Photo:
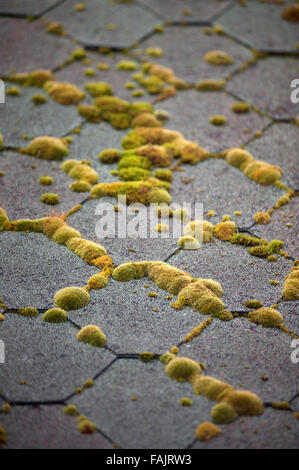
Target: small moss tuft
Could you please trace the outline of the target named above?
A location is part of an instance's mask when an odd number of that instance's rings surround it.
[[[143,362],[150,362],[154,360],[156,356],[156,354],[149,352],[148,352],[144,351],[146,352],[141,352],[139,355],[139,360],[141,360]]]
[[[60,308],[53,308],[48,310],[43,314],[42,319],[47,322],[54,323],[58,323],[65,322],[67,319],[68,318],[67,313],[66,311]]]
[[[44,137],[39,137],[32,140],[28,147],[22,149],[22,152],[38,158],[51,161],[54,160],[61,160],[69,154],[69,150],[66,144],[60,139],[52,137],[46,136]]]
[[[20,308],[18,311],[19,314],[23,316],[34,317],[38,316],[39,314],[38,310],[36,308],[32,307],[26,307],[24,308]]]
[[[90,300],[90,296],[88,292],[84,288],[74,287],[67,287],[60,290],[55,294],[54,298],[54,302],[56,306],[62,309],[67,311],[72,310],[76,310],[84,307],[88,304]]]
[[[211,409],[211,416],[214,422],[218,424],[226,424],[231,422],[237,419],[238,415],[238,414],[235,410],[230,404],[224,402],[216,405]]]
[[[207,441],[221,433],[221,430],[216,426],[212,423],[208,422],[202,422],[197,428],[195,432],[197,439],[201,441]]]
[[[40,196],[40,201],[44,203],[45,204],[51,205],[55,205],[59,203],[60,201],[60,199],[58,195],[54,193],[45,193]]]
[[[272,308],[260,308],[258,309],[253,311],[248,314],[248,319],[253,322],[261,325],[265,327],[271,327],[273,328],[278,327],[278,328],[283,325],[283,318],[281,314],[276,310]]]
[[[254,214],[254,219],[257,224],[266,224],[270,223],[271,219],[271,217],[269,213],[265,212],[258,212]]]
[[[101,152],[98,156],[99,159],[104,163],[114,163],[119,161],[120,157],[120,152],[118,149],[110,148],[111,149],[106,149]]]
[[[244,306],[248,308],[257,309],[261,308],[263,306],[262,302],[261,302],[258,300],[249,300],[245,302],[244,301]]]
[[[228,65],[233,64],[234,60],[230,55],[223,51],[217,50],[213,50],[205,54],[204,59],[207,62],[214,65]]]
[[[224,80],[205,79],[200,81],[195,84],[195,89],[199,90],[200,91],[219,91],[225,88],[226,82],[225,80]]]
[[[225,116],[221,115],[212,115],[211,117],[210,115],[209,122],[212,124],[216,126],[221,126],[226,124],[227,122],[227,118]]]
[[[53,182],[53,178],[50,176],[41,176],[38,181],[39,183],[39,184],[47,186],[47,185],[51,185]]]
[[[78,340],[89,344],[95,347],[105,347],[107,340],[106,336],[103,332],[98,326],[94,325],[88,325],[86,326],[80,330],[76,336]]]
[[[91,185],[87,181],[81,180],[77,180],[73,182],[72,182],[69,187],[71,191],[76,192],[89,192],[91,189]]]
[[[191,399],[187,397],[183,397],[181,400],[181,405],[184,406],[190,406],[194,403],[193,402]]]
[[[166,365],[165,370],[166,375],[170,377],[170,378],[179,382],[186,382],[191,380],[193,376],[201,373],[201,369],[198,363],[188,358],[182,357],[175,357]]]
[[[246,102],[239,101],[235,103],[234,103],[231,108],[233,112],[237,113],[238,114],[248,113],[251,109],[251,106]]]
[[[63,408],[63,411],[66,415],[71,416],[78,416],[79,414],[78,410],[76,406],[72,404],[70,404]]]

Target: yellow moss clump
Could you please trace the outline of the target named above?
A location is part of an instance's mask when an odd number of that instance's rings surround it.
[[[238,418],[238,414],[235,410],[230,404],[224,402],[222,403],[216,404],[211,410],[211,416],[214,422],[218,424],[226,424],[231,422],[237,419]]]
[[[73,182],[72,182],[69,187],[71,191],[76,192],[89,192],[91,188],[91,184],[86,181],[82,180],[77,180]]]
[[[98,173],[87,164],[77,160],[71,159],[64,161],[60,168],[65,172],[72,178],[76,180],[79,180],[87,182],[91,184],[96,184],[99,179]]]
[[[0,134],[0,149],[3,145],[3,137],[1,133]]]
[[[294,266],[291,270],[291,271],[286,278],[283,284],[282,295],[283,300],[288,301],[298,300],[299,298],[299,267],[296,263],[296,261],[295,260],[294,265]]]
[[[258,212],[254,214],[254,219],[257,224],[266,224],[270,223],[271,219],[271,217],[269,213],[265,212]]]
[[[204,59],[207,62],[214,65],[228,65],[233,64],[234,60],[230,55],[223,51],[217,50],[212,50],[205,54]]]
[[[61,160],[69,154],[69,150],[65,142],[61,139],[47,136],[44,136],[33,139],[28,146],[28,147],[21,149],[22,152],[35,157],[46,160]]]
[[[76,336],[78,340],[89,344],[95,347],[105,347],[107,340],[106,336],[103,332],[98,326],[94,325],[87,325],[78,332]]]
[[[39,183],[39,184],[47,186],[47,185],[51,185],[53,182],[53,178],[50,176],[41,176],[38,181]]]
[[[252,299],[254,300],[249,300],[244,302],[244,306],[246,306],[248,308],[258,309],[262,307],[262,302]]]
[[[58,217],[46,217],[48,218],[42,219],[42,223],[41,230],[47,237],[51,239],[55,242],[59,244],[65,244],[70,238],[75,237],[81,237],[81,233],[66,224],[66,223],[62,218]]]
[[[76,49],[72,54],[72,55],[71,59],[74,60],[81,60],[85,58],[86,56],[86,51],[83,49]]]
[[[51,205],[55,205],[59,203],[60,201],[59,195],[58,195],[54,193],[45,193],[40,196],[40,201],[44,203],[45,204]]]
[[[199,249],[201,245],[199,241],[195,238],[191,236],[186,235],[181,237],[180,237],[178,241],[178,245],[182,247],[182,249],[189,250],[194,250]]]
[[[267,162],[255,160],[256,161],[248,162],[247,164],[243,169],[243,173],[249,178],[260,184],[266,185],[270,185],[275,183],[276,181],[280,179],[282,175],[282,171],[280,167],[273,165],[268,164]]]
[[[221,431],[217,426],[212,423],[208,422],[202,422],[197,428],[195,432],[197,439],[201,441],[207,441],[221,433]]]
[[[199,364],[191,359],[183,357],[175,357],[166,365],[165,370],[166,375],[172,379],[181,382],[187,382],[191,380],[196,375],[200,374],[201,368]]]
[[[146,49],[146,54],[147,54],[154,57],[159,57],[163,55],[163,50],[159,47],[150,47]]]
[[[43,87],[43,86],[46,82],[51,81],[54,79],[52,72],[49,70],[36,70],[29,73],[30,74],[24,76],[25,80],[25,84],[26,86],[30,86]],[[12,81],[13,79],[15,77],[12,77]]]
[[[6,211],[0,207],[0,231],[2,231],[4,227],[4,225],[8,223],[9,221]]]
[[[147,271],[147,267],[149,262],[144,262],[132,263],[128,262],[121,265],[114,269],[112,276],[115,280],[123,282],[129,281],[135,279],[139,279],[145,276]]]
[[[204,396],[210,400],[215,401],[220,401],[220,397],[224,396],[228,393],[233,390],[233,387],[227,383],[221,381],[212,377],[206,376],[199,376],[194,379],[192,384],[193,386],[193,390],[195,394],[199,394]]]
[[[66,415],[71,416],[78,416],[79,414],[77,407],[74,405],[70,404],[63,408],[63,411]]]
[[[242,171],[244,167],[245,167],[247,163],[254,161],[254,159],[253,155],[249,152],[243,149],[237,148],[231,148],[226,154],[225,158],[228,163],[233,166],[241,169]]]
[[[3,427],[0,424],[0,447],[6,443],[7,442],[7,438],[6,433]]]
[[[191,399],[187,397],[183,397],[181,400],[181,405],[184,406],[190,406],[194,403],[193,402]]]
[[[106,287],[108,283],[108,279],[107,276],[103,275],[101,272],[90,277],[88,281],[88,284],[90,288],[96,290]]]
[[[210,115],[209,122],[212,124],[216,126],[221,126],[226,124],[227,122],[227,118],[225,116],[221,115],[212,115],[211,117]]]
[[[189,222],[184,229],[184,235],[189,236],[191,236],[195,238],[201,243],[201,242],[206,243],[214,240],[213,236],[213,232],[214,226],[210,222],[202,220],[196,220]]]
[[[282,18],[288,21],[293,22],[299,22],[299,5],[290,5],[284,9],[281,15]]]
[[[238,114],[248,113],[251,109],[251,106],[246,102],[239,101],[235,103],[234,103],[231,108],[233,112],[237,113]]]
[[[58,291],[54,296],[54,302],[56,306],[62,309],[67,311],[80,309],[84,307],[88,304],[90,300],[90,296],[88,292],[84,288],[74,287],[67,287]]]
[[[21,90],[16,86],[12,87],[11,87],[6,90],[6,94],[12,96],[20,96],[21,94]]]
[[[109,83],[105,82],[91,82],[85,84],[85,88],[90,95],[95,98],[98,97],[108,95],[113,95],[113,91]]]
[[[138,127],[161,127],[161,122],[151,113],[145,112],[139,114],[132,119],[132,121],[131,125],[133,128]]]
[[[262,414],[264,410],[264,405],[261,399],[255,394],[251,392],[244,390],[245,391],[237,390],[233,390],[226,395],[221,402],[227,403],[232,406],[235,411],[240,415],[245,415],[249,416],[258,415]]]
[[[178,301],[185,305],[190,305],[195,310],[199,311],[203,314],[208,315],[213,315],[217,317],[225,310],[224,303],[212,289],[208,287],[200,280],[195,280],[195,282],[190,283],[180,290],[178,298]]]
[[[139,147],[133,152],[137,155],[147,157],[151,161],[154,166],[159,167],[167,167],[172,163],[173,159],[173,154],[171,150],[158,145],[147,144]]]
[[[90,105],[78,105],[77,109],[80,115],[84,117],[87,121],[95,123],[100,122],[101,118],[101,112],[96,106]]]
[[[47,102],[47,97],[44,95],[40,93],[38,94],[33,94],[31,98],[32,102],[37,106],[38,106]]]
[[[165,204],[163,205],[159,205],[154,208],[154,213],[160,218],[169,218],[173,217],[173,212],[172,208]]]
[[[212,322],[212,318],[210,317],[209,317],[195,328],[191,330],[191,332],[187,334],[183,340],[183,343],[186,343],[192,341],[195,337],[199,336],[204,329]]]
[[[226,82],[225,80],[207,79],[203,79],[205,80],[201,80],[195,84],[195,89],[201,91],[219,91],[225,88]]]
[[[27,307],[23,308],[20,308],[18,311],[19,314],[23,316],[34,317],[38,316],[39,313],[37,309],[33,307]]]
[[[65,322],[67,319],[68,318],[67,313],[66,311],[60,308],[53,308],[48,310],[43,314],[42,319],[47,322],[54,323],[58,323]]]
[[[72,84],[64,82],[60,82],[50,81],[45,84],[44,87],[45,91],[47,91],[49,95],[54,101],[59,103],[63,105],[76,105],[85,97],[85,93],[76,86]]]
[[[96,424],[89,420],[85,417],[82,418],[84,419],[80,419],[78,423],[77,427],[80,433],[85,434],[93,434],[97,429]]]
[[[139,202],[147,205],[151,203],[170,203],[172,199],[165,187],[166,182],[162,182],[153,178],[150,178],[146,181],[133,181],[125,182],[103,183],[97,184],[92,188],[91,195],[96,198],[106,196],[112,196],[116,197],[119,195],[126,195],[126,201],[128,205],[135,202]]]
[[[221,222],[217,224],[214,228],[214,235],[221,240],[225,241],[230,240],[230,239],[235,232],[236,232],[237,228],[236,224],[232,221],[228,221],[224,222]]]
[[[92,261],[97,258],[101,257],[104,255],[108,255],[104,247],[96,243],[89,240],[84,239],[75,237],[73,237],[68,240],[66,244],[67,248],[79,256],[88,264],[92,264]]]
[[[139,360],[141,360],[143,362],[150,362],[154,360],[157,354],[145,351],[139,354]]]
[[[265,327],[279,327],[283,325],[283,318],[281,314],[276,310],[271,308],[260,308],[258,309],[253,311],[248,314],[248,319],[253,322],[261,325]]]
[[[111,163],[118,162],[120,158],[120,151],[117,149],[112,148],[110,149],[106,149],[101,152],[98,156],[99,159],[104,163]]]
[[[121,60],[117,65],[116,68],[119,70],[129,71],[133,71],[137,69],[138,67],[137,63],[134,61],[125,60]]]

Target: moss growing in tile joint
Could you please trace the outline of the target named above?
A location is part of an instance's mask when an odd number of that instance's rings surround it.
[[[23,316],[30,317],[35,317],[39,315],[39,313],[37,309],[33,307],[26,307],[24,308],[20,308],[17,313]]]
[[[2,447],[5,443],[6,445],[7,439],[7,437],[6,432],[0,423],[0,447]]]
[[[153,361],[156,357],[156,355],[157,354],[145,351],[139,354],[139,360],[143,362],[149,362]]]
[[[183,397],[180,402],[182,406],[190,406],[194,403],[193,402],[190,398],[186,397]]]
[[[225,116],[221,115],[211,115],[209,119],[209,121],[212,125],[219,126],[225,125],[227,122],[227,118]]]
[[[66,321],[68,317],[66,311],[60,308],[52,308],[48,310],[42,315],[42,319],[47,322],[52,323],[61,323]]]
[[[267,212],[258,212],[254,214],[254,219],[257,224],[267,224],[271,222],[271,217],[269,213]]]
[[[138,127],[160,127],[162,122],[158,120],[154,115],[154,114],[148,112],[144,112],[137,115],[133,118],[131,123],[131,127],[135,128]]]
[[[285,301],[291,301],[298,300],[299,298],[299,264],[298,260],[295,260],[294,263],[293,267],[290,272],[287,276],[283,284],[282,293],[282,299]]]
[[[71,237],[66,243],[67,248],[79,256],[88,264],[92,264],[94,260],[107,254],[107,253],[104,247],[94,242],[78,237]]]
[[[76,287],[67,287],[58,291],[54,296],[54,302],[56,306],[62,309],[67,311],[80,309],[84,307],[88,304],[90,300],[90,296],[88,292],[84,288]]]
[[[233,112],[237,113],[238,114],[242,114],[250,112],[251,108],[251,106],[246,102],[239,101],[235,103],[234,103],[231,108]]]
[[[85,97],[85,93],[76,86],[72,84],[65,82],[61,82],[49,81],[44,84],[44,90],[48,93],[52,100],[59,103],[63,105],[76,105]]]
[[[234,60],[230,55],[223,51],[219,50],[212,50],[205,54],[204,59],[207,62],[214,65],[228,65],[233,64]]]
[[[69,185],[70,190],[74,192],[89,192],[91,189],[91,185],[87,181],[81,180],[76,180]]]
[[[195,328],[191,330],[191,332],[187,334],[183,340],[183,343],[186,343],[191,341],[202,333],[203,330],[212,322],[212,318],[210,317],[209,317],[196,327]]]
[[[51,205],[55,205],[59,203],[60,201],[59,195],[55,193],[45,193],[40,196],[40,201],[44,203],[45,204]]]
[[[263,307],[265,308],[260,308],[251,312],[249,312],[248,317],[249,320],[253,322],[261,325],[265,327],[278,328],[283,325],[283,318],[281,314],[276,310],[271,308],[267,308]]]
[[[244,302],[244,306],[251,309],[258,309],[262,307],[264,305],[258,300],[256,300],[252,299],[254,300],[249,300]]]
[[[174,357],[166,364],[165,368],[165,372],[168,377],[179,382],[189,382],[196,375],[200,374],[201,368],[199,364],[191,359],[183,357]]]
[[[208,422],[202,422],[196,429],[195,433],[198,440],[203,441],[207,441],[214,437],[215,437],[221,433],[221,431],[215,424]]]
[[[103,288],[107,286],[109,278],[109,275],[106,275],[102,273],[98,273],[90,277],[88,281],[88,284],[91,289],[98,290]]]
[[[20,91],[19,87],[15,86],[13,87],[9,87],[11,88],[6,89],[6,94],[10,96],[20,96],[21,94],[21,89]]]
[[[213,79],[204,79],[202,80],[201,80],[195,84],[195,89],[199,91],[219,91],[224,89],[226,85],[226,81],[225,80],[217,79],[219,80]]]
[[[72,404],[70,404],[63,408],[63,411],[66,415],[71,416],[78,416],[79,414],[78,410],[76,406]]]
[[[94,98],[102,96],[113,95],[113,91],[109,83],[105,82],[91,82],[85,84],[85,88],[88,93]]]
[[[89,164],[84,163],[84,160],[81,161],[70,159],[63,162],[60,168],[71,177],[71,178],[87,182],[91,184],[95,184],[99,180],[99,176],[97,172],[88,165]]]
[[[103,332],[98,326],[94,325],[87,325],[78,332],[76,336],[78,340],[86,343],[92,345],[90,346],[99,347],[105,347],[107,342],[107,340],[106,336]]]
[[[44,136],[33,139],[28,146],[29,147],[19,149],[23,153],[42,159],[51,161],[54,160],[61,160],[65,157],[69,155],[69,150],[67,144],[61,139],[47,136]]]
[[[230,240],[236,231],[237,229],[235,222],[231,221],[227,221],[225,222],[221,222],[217,224],[216,225],[213,232],[216,237],[221,240],[226,241]]]
[[[99,198],[105,196],[112,196],[116,197],[120,195],[126,195],[126,201],[128,205],[135,202],[140,202],[146,205],[153,203],[170,203],[172,199],[165,187],[166,182],[159,181],[153,178],[150,178],[146,181],[115,182],[113,183],[100,183],[94,186],[91,191],[92,197]]]
[[[5,225],[7,225],[9,223],[9,219],[5,210],[0,207],[0,231],[2,231]]]
[[[224,403],[219,403],[211,408],[211,416],[213,420],[216,424],[227,424],[237,419],[238,418],[238,414],[232,406],[228,403],[222,402]]]

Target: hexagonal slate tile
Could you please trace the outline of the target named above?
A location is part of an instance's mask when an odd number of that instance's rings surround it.
[[[201,146],[212,152],[219,152],[229,148],[241,146],[250,140],[258,130],[263,130],[271,121],[251,110],[249,113],[237,114],[230,109],[235,102],[234,98],[222,92],[199,92],[195,90],[191,90],[182,92],[170,99],[160,104],[157,108],[167,110],[170,114],[170,118],[165,127],[184,133],[185,138],[196,141]],[[219,126],[213,125],[209,120],[212,115],[223,115],[227,120],[226,124]]]
[[[257,139],[246,146],[246,149],[252,153],[258,159],[264,160],[271,164],[280,166],[283,171],[283,175],[282,179],[290,188],[299,189],[298,160],[297,143],[299,136],[299,126],[292,124],[280,123],[271,125],[264,133],[261,138]]]
[[[65,0],[44,0],[40,1],[34,0],[22,0],[21,2],[18,0],[2,0],[0,6],[0,15],[8,15],[24,17],[35,17],[41,15],[50,9],[54,7]]]
[[[201,24],[209,23],[214,17],[219,15],[233,3],[227,0],[219,2],[219,0],[210,0],[207,2],[203,0],[180,0],[164,1],[162,2],[158,0],[139,0],[146,6],[162,17],[165,21],[177,24],[190,24],[194,23]]]
[[[129,47],[134,43],[151,33],[158,22],[159,24],[159,17],[141,6],[135,1],[127,4],[123,4],[119,2],[113,3],[106,0],[87,0],[84,2],[86,7],[84,11],[75,11],[76,0],[73,0],[64,5],[59,6],[45,15],[48,20],[62,23],[66,32],[71,36],[75,38],[85,45],[94,47],[105,46],[121,49]]]
[[[95,385],[81,394],[73,398],[72,402],[93,421],[118,445],[127,449],[170,449],[185,448],[192,442],[197,425],[202,421],[209,420],[211,402],[193,394],[190,384],[176,382],[168,378],[164,372],[164,366],[157,361],[145,364],[137,360],[119,360],[97,380]],[[179,403],[182,397],[190,397],[193,401],[193,406],[183,406]]]
[[[256,183],[244,175],[240,170],[229,165],[222,159],[211,158],[211,159],[201,162],[195,166],[183,165],[184,172],[174,172],[174,179],[172,183],[171,195],[174,201],[182,205],[185,203],[202,203],[204,219],[209,219],[207,215],[209,211],[214,211],[215,215],[210,218],[211,223],[216,224],[222,220],[223,215],[230,215],[232,219],[237,223],[238,227],[249,228],[254,222],[253,216],[257,212],[268,211],[285,192],[274,186],[264,186]],[[239,214],[235,216],[235,211]]]
[[[35,408],[27,406],[21,407],[13,407],[11,412],[1,416],[1,422],[7,434],[7,442],[2,449],[40,449],[46,447],[52,449],[113,449],[112,444],[98,432],[88,435],[82,435],[77,429],[77,422],[75,417],[71,417],[64,414],[62,406],[55,405],[51,406],[42,406]]]
[[[42,94],[47,97],[47,94],[38,88],[34,87],[24,87],[18,86],[20,92],[20,96],[13,96],[6,94],[5,103],[0,105],[0,116],[1,122],[0,127],[3,138],[3,145],[7,147],[26,147],[28,143],[23,137],[36,137],[48,135],[58,137],[63,137],[74,128],[78,126],[83,122],[83,118],[79,115],[75,106],[67,106],[61,105],[55,102],[49,97],[46,103],[41,105],[37,106],[31,101],[31,97],[35,94]],[[5,81],[6,91],[13,85]]]
[[[83,201],[89,193],[81,193],[70,191],[69,186],[73,181],[67,174],[60,170],[60,162],[49,162],[24,155],[7,151],[0,153],[0,171],[4,171],[4,175],[1,178],[1,185],[3,193],[1,196],[1,207],[6,210],[11,221],[26,218],[34,219],[46,216],[52,213],[65,213],[73,207]],[[51,206],[40,201],[40,196],[46,192],[59,194],[60,201],[57,205]],[[53,183],[47,186],[41,185],[38,181],[41,176],[51,176],[53,179]]]
[[[76,340],[77,329],[69,323],[51,324],[45,322],[40,318],[25,318],[17,314],[6,314],[5,319],[1,324],[1,335],[4,339],[5,345],[5,364],[1,364],[0,374],[2,394],[10,401],[32,402],[37,401],[58,401],[66,398],[74,392],[77,387],[83,386],[86,380],[94,377],[104,369],[114,359],[114,355],[102,348],[95,348]]]
[[[173,69],[177,77],[185,79],[188,83],[194,83],[202,79],[215,79],[224,78],[228,76],[242,64],[248,61],[252,56],[252,52],[242,45],[223,35],[206,35],[204,32],[205,28],[198,26],[190,26],[188,27],[178,26],[165,27],[164,34],[155,34],[138,45],[134,52],[137,55],[144,54],[149,47],[160,47],[163,51],[163,55],[159,57],[155,57],[147,56],[149,61],[154,62],[169,67]],[[213,65],[204,60],[205,53],[213,50],[220,50],[229,54],[235,61],[229,65]]]
[[[50,69],[52,70],[61,65],[68,59],[75,48],[75,44],[67,38],[51,34],[45,32],[45,25],[42,21],[28,22],[26,20],[13,18],[0,18],[0,26],[2,39],[0,45],[0,55],[1,59],[0,70],[0,76],[7,77],[15,73],[30,72],[37,69]]]
[[[87,264],[64,246],[56,244],[48,239],[41,233],[0,232],[1,246],[0,254],[1,258],[1,295],[8,308],[17,308],[31,306],[41,309],[53,307],[53,295],[60,289],[72,285],[82,287],[87,281],[90,276],[97,273],[98,269]],[[17,251],[22,256],[16,256]]]
[[[291,102],[291,93],[295,90],[291,87],[291,83],[298,74],[298,67],[299,63],[298,59],[289,57],[269,57],[258,61],[243,72],[234,76],[227,86],[228,91],[230,91],[241,99],[247,101],[252,105],[257,107],[263,112],[275,119],[290,119],[295,118],[298,114],[298,104]]]
[[[217,20],[225,29],[231,35],[242,42],[263,51],[278,52],[295,52],[298,39],[298,27],[296,23],[285,20],[281,18],[281,14],[286,7],[286,3],[281,4],[270,4],[265,2],[250,0],[245,7],[237,4],[222,15]],[[288,1],[289,4],[294,2]]]
[[[199,324],[202,316],[199,312],[194,312],[188,307],[178,311],[170,306],[172,300],[167,299],[168,293],[160,289],[152,282],[145,278],[139,280],[124,282],[119,282],[111,279],[107,287],[99,291],[92,292],[90,304],[85,308],[77,312],[70,312],[69,317],[82,327],[91,324],[96,324],[103,330],[107,337],[107,343],[110,348],[117,353],[139,353],[146,351],[161,354],[180,342],[188,332]],[[157,292],[157,297],[150,297],[149,293]]]
[[[283,281],[289,272],[292,266],[292,261],[279,257],[277,262],[268,262],[267,260],[252,256],[247,252],[247,248],[239,245],[233,245],[228,242],[218,241],[211,243],[206,243],[198,250],[182,250],[171,258],[168,263],[180,269],[185,270],[195,277],[209,278],[214,279],[222,285],[224,294],[222,299],[227,309],[231,311],[247,311],[243,302],[254,299],[261,301],[266,308],[276,303],[280,299]],[[280,284],[274,285],[269,282],[276,279]]]

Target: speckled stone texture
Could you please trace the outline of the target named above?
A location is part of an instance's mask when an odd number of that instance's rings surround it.
[[[1,35],[0,48],[0,55],[1,59],[0,70],[0,76],[7,77],[15,73],[30,72],[37,69],[54,69],[62,64],[68,59],[75,48],[75,44],[67,38],[51,34],[45,32],[45,24],[40,20],[33,22],[29,22],[23,19],[0,17],[0,24]]]
[[[156,34],[147,39],[140,44],[137,49],[144,51],[150,47],[161,47],[164,54],[160,57],[149,57],[149,60],[172,68],[177,76],[184,79],[190,83],[194,83],[202,79],[217,79],[227,77],[241,65],[249,60],[252,56],[252,52],[246,48],[227,37],[222,35],[206,35],[204,32],[205,27],[195,26],[191,26],[187,28],[182,26],[172,27],[165,27],[163,34]],[[215,65],[205,62],[204,58],[205,54],[212,50],[221,50],[226,52],[234,59],[234,63],[227,65]]]
[[[171,9],[168,2],[156,0],[140,0],[147,7],[151,9],[165,20],[172,23],[190,24],[195,23],[200,24],[204,24],[212,20],[215,16],[219,16],[224,11],[231,6],[233,2],[227,1],[210,0],[207,2],[203,0],[173,0],[171,3]]]
[[[153,30],[155,25],[159,23],[159,17],[141,6],[138,2],[132,2],[127,4],[121,3],[113,3],[106,0],[85,0],[86,9],[82,11],[75,11],[75,5],[79,2],[72,0],[66,5],[61,5],[44,16],[50,21],[63,23],[65,30],[68,34],[84,44],[90,46],[106,46],[121,49],[132,46],[137,41],[147,36]],[[113,25],[111,29],[109,25]]]
[[[235,76],[227,85],[227,89],[240,99],[247,101],[252,105],[258,108],[263,112],[275,119],[290,119],[295,118],[298,114],[298,104],[291,102],[291,93],[295,90],[291,87],[291,83],[298,73],[298,60],[294,58],[288,57],[283,58],[279,57],[269,57],[264,59],[259,60],[241,74]]]
[[[269,4],[254,0],[249,0],[245,7],[237,4],[222,15],[217,20],[224,28],[230,34],[238,40],[263,51],[276,52],[295,52],[298,39],[298,32],[296,23],[285,20],[281,18],[281,14],[286,7],[294,2],[290,1],[279,4]]]

